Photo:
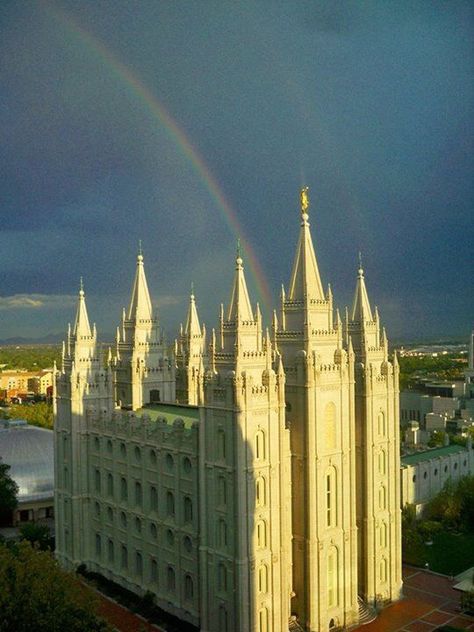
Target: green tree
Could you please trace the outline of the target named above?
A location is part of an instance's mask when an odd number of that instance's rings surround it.
[[[0,524],[4,524],[9,521],[12,512],[17,506],[18,502],[17,500],[18,486],[9,474],[10,466],[4,463],[0,460]]]
[[[16,419],[25,419],[29,424],[49,429],[53,429],[53,409],[52,405],[44,402],[40,402],[33,404],[15,404],[10,407],[10,418]]]
[[[53,547],[53,542],[50,530],[47,525],[32,522],[24,524],[20,528],[20,534],[22,539],[27,541],[36,546],[41,550],[51,550]]]
[[[0,544],[0,632],[41,632],[110,632],[110,627],[95,615],[97,601],[90,589],[82,584],[71,574],[61,570],[51,553],[34,549],[28,542],[24,541],[15,546],[9,547]]]

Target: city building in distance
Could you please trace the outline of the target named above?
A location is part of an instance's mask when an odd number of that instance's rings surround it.
[[[335,308],[330,287],[323,289],[310,231],[308,190],[301,190],[300,234],[288,289],[282,292],[270,331],[263,326],[260,310],[252,306],[247,288],[242,257],[237,253],[231,299],[207,341],[192,293],[186,322],[173,349],[168,349],[152,309],[141,252],[138,259],[130,306],[118,329],[115,350],[103,365],[95,328],[90,325],[82,286],[74,326],[69,330],[55,387],[55,484],[57,556],[63,567],[74,568],[81,564],[136,593],[152,592],[159,607],[206,632],[279,632],[286,630],[326,631],[355,625],[377,607],[402,597],[398,379],[398,360],[389,358],[387,338],[376,310],[372,311],[361,265],[358,270],[353,304],[342,319]]]

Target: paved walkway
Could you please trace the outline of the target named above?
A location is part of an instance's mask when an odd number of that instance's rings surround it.
[[[461,613],[459,607],[461,593],[452,588],[457,581],[413,567],[403,566],[404,593],[405,599],[384,609],[373,623],[355,629],[359,632],[430,632],[443,625],[448,625],[466,630],[474,630],[474,618]]]

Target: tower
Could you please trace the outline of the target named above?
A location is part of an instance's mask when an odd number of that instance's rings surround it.
[[[66,344],[63,343],[62,368],[56,377],[55,420],[54,436],[55,442],[55,495],[56,547],[59,560],[67,567],[74,567],[88,557],[88,539],[84,537],[88,530],[89,516],[88,490],[90,474],[88,464],[88,438],[86,422],[86,410],[91,409],[111,415],[114,408],[113,391],[113,377],[110,367],[105,369],[102,363],[100,350],[97,344],[97,335],[95,324],[91,330],[89,322],[84,292],[81,279],[75,322],[73,330],[69,325]]]
[[[193,289],[191,291],[188,310],[185,327],[181,325],[179,338],[176,342],[176,398],[178,402],[197,406],[202,399],[202,393],[201,388],[203,381],[198,378],[204,371],[205,341],[206,337],[205,326],[201,329]]]
[[[136,410],[149,403],[164,401],[175,402],[175,379],[173,362],[169,359],[164,337],[160,329],[158,321],[154,316],[145,273],[143,256],[140,249],[137,259],[136,272],[128,314],[123,313],[121,327],[117,329],[115,367],[116,398],[122,407]]]
[[[358,569],[359,593],[364,600],[370,604],[382,601],[393,601],[400,598],[402,585],[401,570],[401,518],[399,480],[400,467],[399,444],[399,372],[396,354],[391,364],[388,357],[388,344],[385,331],[381,331],[377,307],[373,316],[366,288],[363,269],[360,263],[353,303],[347,326],[347,333],[353,344],[356,365],[355,372],[356,448],[357,459],[356,478],[358,492],[357,499],[357,517],[359,544]]]
[[[248,294],[241,257],[238,252],[231,301],[225,317],[222,307],[218,342],[214,333],[204,387],[204,404],[200,409],[199,461],[201,534],[200,555],[201,590],[201,629],[206,632],[232,632],[278,632],[288,628],[291,587],[291,499],[289,461],[289,433],[285,426],[284,405],[284,374],[281,361],[274,351],[269,334],[263,336],[260,310],[253,313]]]
[[[301,229],[288,294],[282,288],[280,319],[274,318],[274,335],[283,360],[286,376],[286,415],[291,434],[294,598],[292,608],[305,630],[323,632],[333,627],[349,626],[358,620],[357,592],[357,554],[355,489],[355,436],[353,387],[354,375],[353,352],[344,350],[342,325],[338,315],[334,319],[331,287],[324,293],[311,236],[308,213],[309,204],[307,188],[301,192]]]

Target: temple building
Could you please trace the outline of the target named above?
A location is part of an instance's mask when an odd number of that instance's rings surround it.
[[[83,565],[137,594],[151,591],[159,608],[207,632],[281,632],[286,629],[319,632],[348,628],[365,620],[381,605],[398,600],[402,592],[398,380],[398,360],[389,357],[388,342],[377,309],[371,306],[361,264],[357,273],[353,305],[341,319],[330,288],[323,288],[310,230],[308,191],[301,190],[300,234],[289,285],[282,293],[269,330],[264,327],[259,306],[250,301],[241,253],[237,252],[229,304],[221,307],[217,326],[207,338],[192,290],[185,325],[180,327],[174,347],[167,344],[154,313],[146,281],[143,257],[139,252],[130,306],[117,330],[115,353],[102,360],[95,326],[90,327],[84,290],[80,289],[75,323],[68,333],[55,385],[55,502],[57,558],[67,569]]]

